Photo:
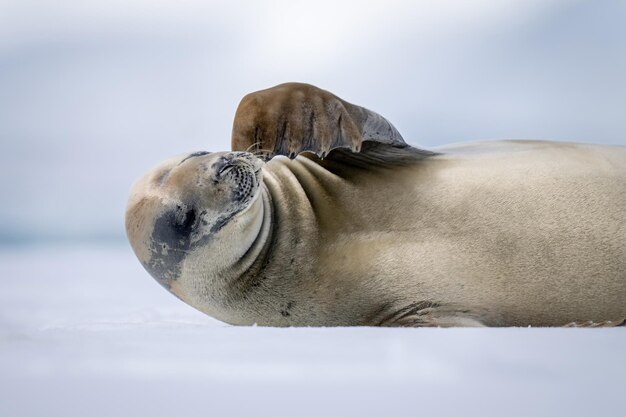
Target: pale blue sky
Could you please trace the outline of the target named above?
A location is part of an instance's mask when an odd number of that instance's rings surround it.
[[[479,139],[528,138],[626,144],[626,1],[461,1],[299,2],[113,1],[101,2],[70,0],[44,2],[5,0],[0,5],[0,187],[4,198],[0,210],[0,242],[18,239],[65,239],[98,238],[123,239],[123,216],[130,183],[153,165],[174,154],[198,150],[228,150],[233,112],[243,94],[287,81],[309,82],[330,90],[349,101],[369,107],[388,117],[410,143],[428,146]]]

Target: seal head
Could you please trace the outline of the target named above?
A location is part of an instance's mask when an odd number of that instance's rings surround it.
[[[225,226],[243,213],[260,194],[263,162],[248,152],[222,152],[218,153],[196,152],[170,159],[156,166],[133,185],[126,213],[126,231],[132,247],[145,269],[163,286],[180,297],[184,296],[172,290],[173,283],[181,277],[185,260],[193,252],[212,244]]]

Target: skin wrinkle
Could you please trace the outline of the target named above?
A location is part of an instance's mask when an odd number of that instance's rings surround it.
[[[261,193],[261,197],[264,203],[263,208],[263,221],[260,231],[244,255],[238,260],[234,266],[234,270],[244,270],[240,273],[238,278],[232,280],[230,284],[231,290],[241,294],[244,298],[246,294],[256,284],[258,284],[269,262],[271,254],[271,248],[275,239],[275,225],[274,210],[272,206],[272,198],[265,186],[262,186]]]

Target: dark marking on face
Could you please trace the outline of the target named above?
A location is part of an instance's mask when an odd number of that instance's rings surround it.
[[[192,153],[183,159],[178,165],[180,165],[189,159],[192,158],[205,155],[210,154],[210,152],[204,151],[200,151]]]
[[[157,182],[159,185],[164,183],[165,180],[169,175],[171,171],[169,168],[168,170],[164,170],[160,175],[157,180]]]
[[[213,225],[210,230],[211,233],[216,233],[224,227],[240,210],[236,210],[238,211],[232,211],[224,214],[219,217]]]
[[[191,235],[198,221],[198,215],[196,210],[192,207],[182,205],[178,205],[172,210],[168,210],[155,220],[152,236],[151,252],[151,259],[143,265],[153,277],[163,286],[169,289],[169,282],[177,278],[180,272],[181,263],[187,253],[191,248]]]

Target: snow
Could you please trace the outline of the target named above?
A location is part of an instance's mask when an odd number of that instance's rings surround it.
[[[0,416],[184,416],[465,415],[495,416],[564,415],[623,415],[623,389],[626,385],[626,331],[622,329],[470,329],[272,328],[227,326],[188,307],[162,289],[143,270],[127,245],[87,246],[60,246],[6,247],[0,251]]]

